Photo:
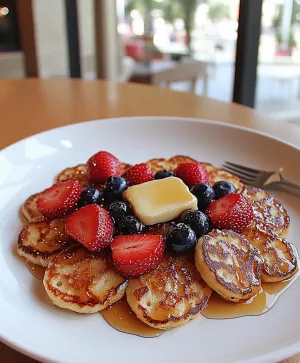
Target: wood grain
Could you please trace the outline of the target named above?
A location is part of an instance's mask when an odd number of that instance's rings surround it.
[[[0,148],[4,148],[10,144],[30,135],[57,127],[88,120],[124,116],[149,116],[153,115],[195,117],[221,121],[252,128],[272,134],[300,146],[300,128],[296,126],[291,126],[287,129],[284,123],[264,116],[248,108],[232,103],[226,103],[204,97],[198,97],[192,94],[178,92],[146,86],[130,84],[117,85],[101,81],[91,81],[60,79],[42,80],[29,79],[25,80],[0,80],[0,118],[1,122],[0,143]],[[34,363],[35,361],[0,343],[0,362],[11,363]],[[283,361],[282,363],[300,363],[300,356]]]

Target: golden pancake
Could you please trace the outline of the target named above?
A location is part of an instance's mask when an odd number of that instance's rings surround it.
[[[211,294],[211,290],[202,279],[193,262],[189,260],[186,256],[177,257],[165,256],[156,270],[153,271],[138,278],[130,279],[128,285],[126,294],[128,303],[133,311],[140,320],[150,326],[160,329],[167,329],[176,327],[186,323],[192,319],[197,317],[206,306]]]
[[[262,259],[258,250],[253,247],[246,238],[238,234],[231,230],[214,230],[199,239],[195,249],[195,264],[202,277],[210,287],[225,299],[233,302],[237,302],[241,300],[246,300],[257,294],[261,288],[261,269]]]
[[[57,255],[51,259],[45,273],[43,283],[47,293],[53,303],[61,308],[68,309],[78,313],[94,313],[99,311],[116,302],[124,296],[127,285],[127,280],[115,271],[111,258],[106,252],[91,252],[82,247],[74,247]]]

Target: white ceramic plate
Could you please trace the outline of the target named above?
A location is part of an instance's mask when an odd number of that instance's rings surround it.
[[[299,166],[300,150],[288,144],[262,134],[245,129],[215,122],[191,119],[152,117],[102,120],[78,124],[49,131],[23,140],[3,150],[0,154],[0,240],[0,336],[3,341],[24,353],[43,361],[64,362],[78,362],[91,361],[133,363],[175,363],[208,362],[212,363],[255,362],[275,362],[300,352],[300,331],[299,327],[300,305],[300,278],[285,292],[272,310],[262,316],[223,320],[208,320],[201,317],[179,328],[169,331],[155,339],[147,339],[121,333],[108,326],[99,314],[83,316],[56,308],[49,302],[40,280],[33,277],[26,267],[24,261],[15,254],[17,237],[22,225],[18,211],[24,200],[30,195],[50,186],[58,172],[66,167],[85,162],[89,156],[101,149],[110,151],[124,161],[134,163],[157,157],[167,157],[177,154],[184,154],[219,165],[226,160],[272,170],[283,166],[286,177],[300,182],[300,170]],[[280,192],[279,197],[285,204],[291,217],[291,231],[288,239],[300,249],[300,198]]]

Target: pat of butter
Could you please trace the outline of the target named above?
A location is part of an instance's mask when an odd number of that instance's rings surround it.
[[[182,212],[188,209],[197,209],[197,198],[190,192],[188,188],[181,179],[174,177],[169,177],[164,179],[150,181],[148,182],[130,187],[123,193],[123,198],[130,203],[136,216],[140,219],[142,223],[148,226],[159,223],[170,221],[180,216]]]

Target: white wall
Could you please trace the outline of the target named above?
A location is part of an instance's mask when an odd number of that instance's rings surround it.
[[[64,4],[64,0],[33,0],[33,12],[35,27],[35,31],[37,52],[37,56],[39,64],[40,77],[68,76],[68,70],[67,45]]]
[[[95,72],[95,40],[94,17],[94,0],[78,0],[78,11],[79,33],[80,48],[81,58],[81,65],[82,75]]]

